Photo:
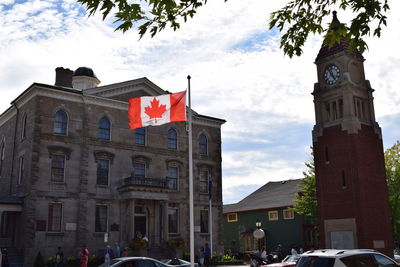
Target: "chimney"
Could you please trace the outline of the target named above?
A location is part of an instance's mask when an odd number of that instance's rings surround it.
[[[55,84],[55,86],[69,87],[72,88],[72,77],[73,71],[67,68],[65,70],[63,67],[59,67],[55,69],[56,73]]]

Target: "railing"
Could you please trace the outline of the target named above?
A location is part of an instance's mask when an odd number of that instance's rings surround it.
[[[131,186],[150,187],[154,188],[171,189],[176,190],[177,188],[176,179],[166,178],[159,178],[139,177],[129,177],[123,179],[123,186]]]

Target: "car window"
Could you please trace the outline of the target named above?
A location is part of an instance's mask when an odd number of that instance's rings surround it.
[[[333,258],[324,257],[310,256],[302,256],[297,262],[296,267],[333,267],[335,259]]]
[[[129,261],[125,261],[121,264],[117,266],[124,267],[136,267],[135,262],[135,260],[130,260]]]
[[[356,256],[348,256],[346,257],[340,258],[340,262],[341,260],[345,266],[348,267],[358,267],[356,259]]]
[[[356,255],[356,260],[359,267],[378,267],[374,259],[371,254],[362,254],[360,255]]]
[[[382,255],[377,254],[373,254],[373,256],[375,259],[379,267],[393,267],[397,266],[397,264],[388,258]]]

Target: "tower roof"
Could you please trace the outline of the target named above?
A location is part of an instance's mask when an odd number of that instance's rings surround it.
[[[97,78],[94,72],[91,68],[85,67],[80,67],[73,72],[73,76],[86,76],[94,78]]]
[[[326,57],[333,55],[342,51],[348,51],[352,53],[361,58],[363,58],[363,56],[357,51],[350,51],[349,47],[351,42],[347,41],[344,37],[342,37],[340,43],[336,43],[331,47],[329,48],[327,44],[325,43],[325,39],[318,54],[316,58],[316,61],[320,60]],[[341,24],[337,17],[337,12],[333,10],[333,18],[330,24],[328,31],[329,32],[338,30]]]

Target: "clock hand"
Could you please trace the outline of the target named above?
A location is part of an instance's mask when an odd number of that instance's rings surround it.
[[[328,69],[329,72],[333,80],[335,79],[334,75],[331,69]]]

